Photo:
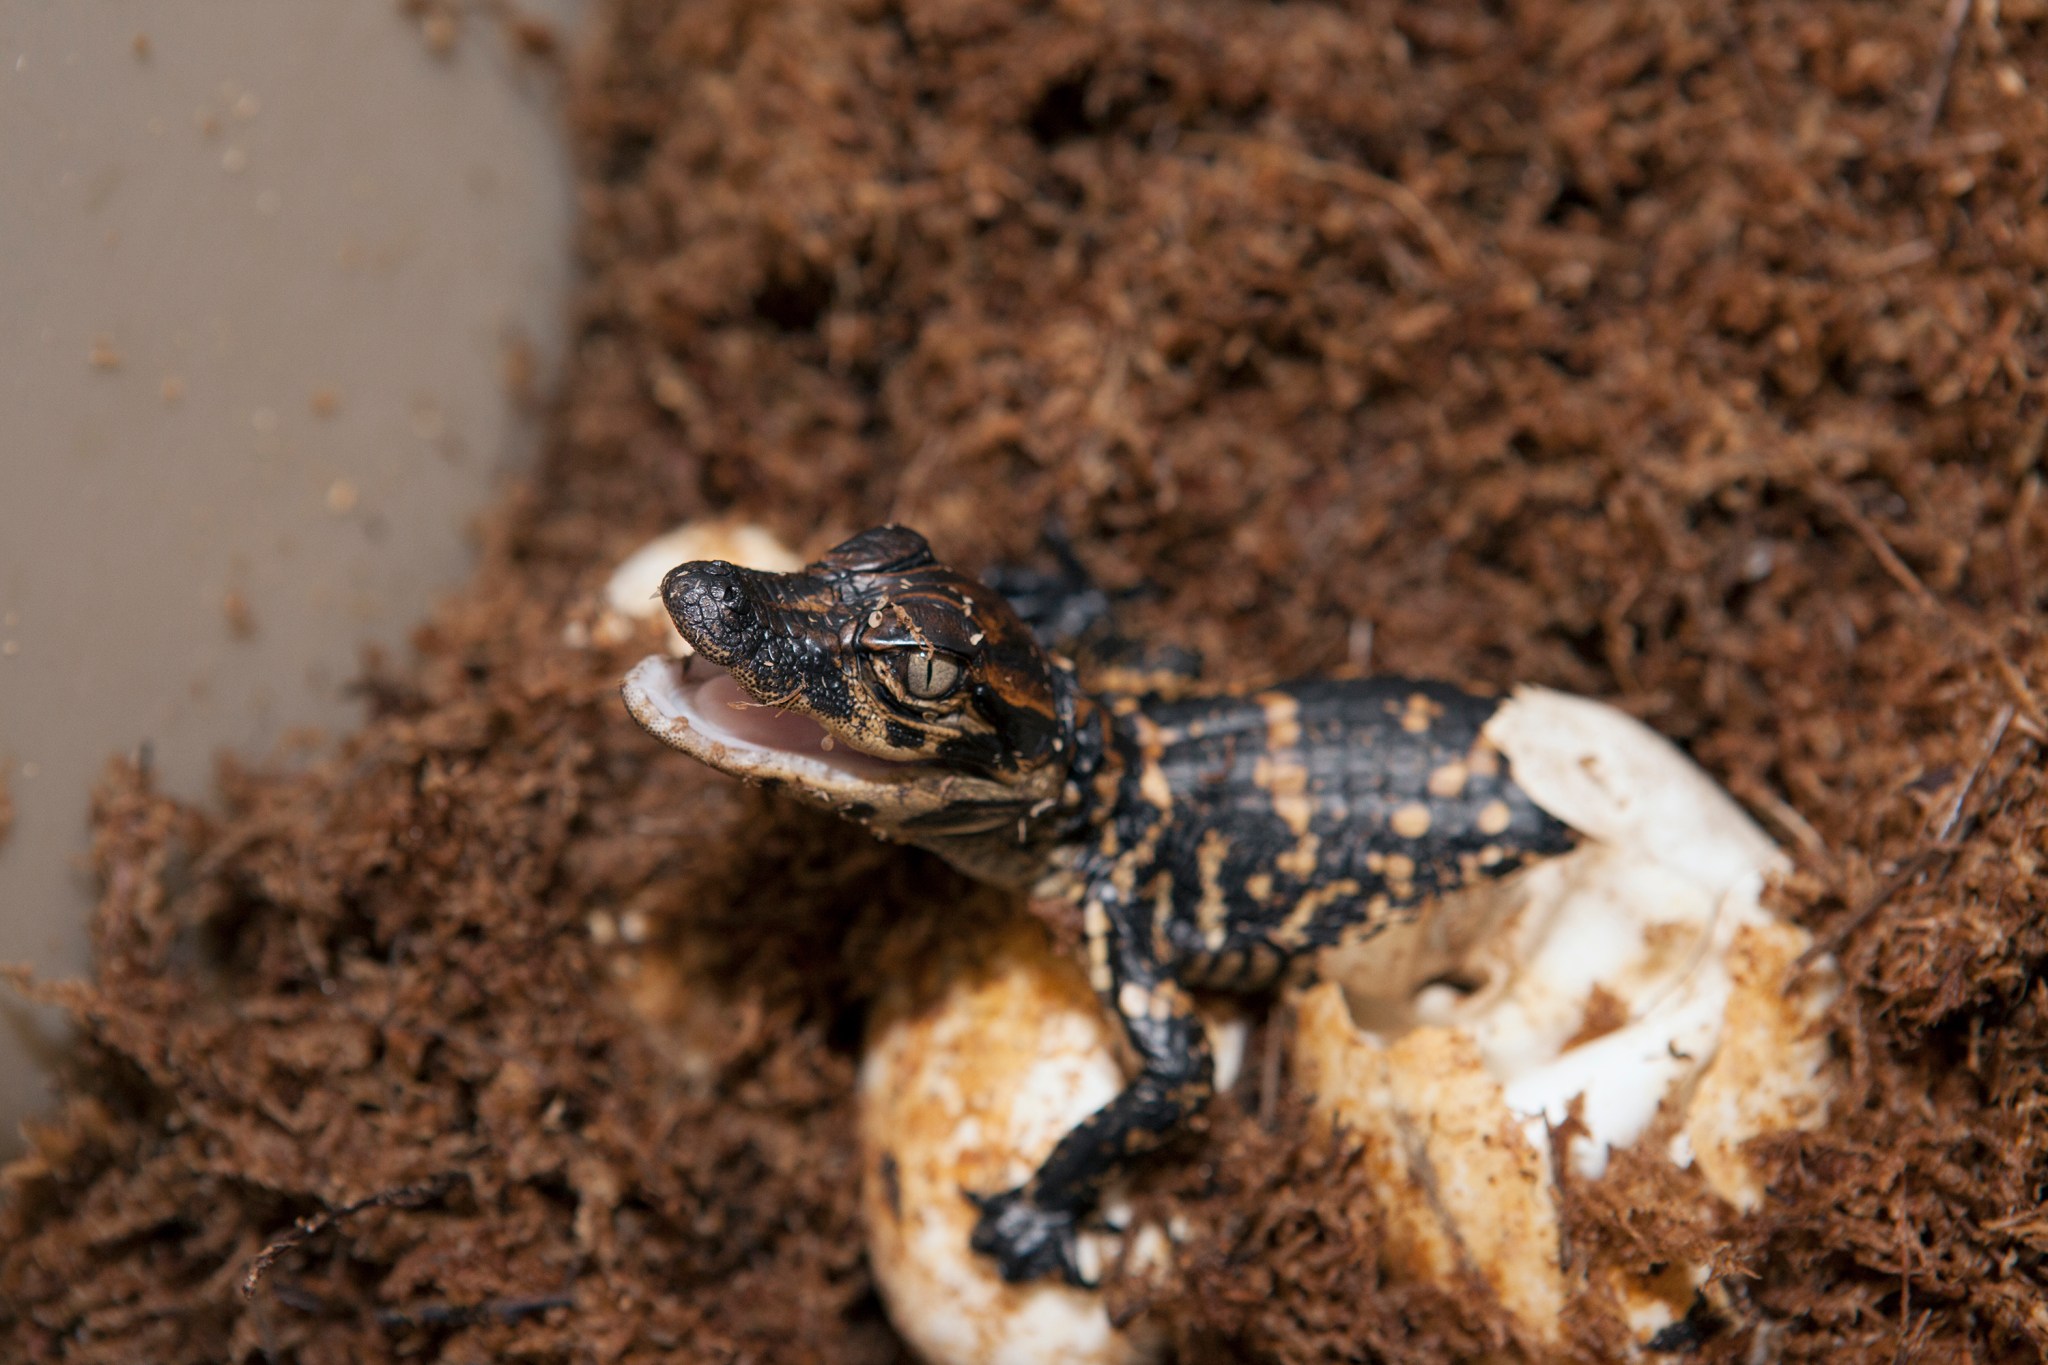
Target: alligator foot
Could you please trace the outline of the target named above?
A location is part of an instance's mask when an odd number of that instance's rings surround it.
[[[1058,1271],[1068,1284],[1092,1288],[1094,1283],[1082,1275],[1077,1259],[1076,1222],[1073,1212],[1045,1208],[1031,1201],[1022,1187],[990,1195],[963,1192],[981,1213],[970,1239],[971,1248],[994,1259],[1002,1279],[1013,1284],[1034,1280]]]

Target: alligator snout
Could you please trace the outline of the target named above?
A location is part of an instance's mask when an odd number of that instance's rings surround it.
[[[688,562],[673,569],[662,579],[661,598],[678,631],[701,656],[721,667],[731,666],[756,649],[767,624],[762,598],[749,581],[761,575],[723,560]]]

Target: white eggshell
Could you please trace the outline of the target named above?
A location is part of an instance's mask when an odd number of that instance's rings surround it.
[[[1324,982],[1298,996],[1294,1062],[1300,1084],[1314,1094],[1317,1109],[1350,1142],[1358,1143],[1387,1217],[1387,1263],[1411,1277],[1454,1284],[1467,1266],[1476,1269],[1507,1309],[1544,1341],[1556,1340],[1565,1293],[1557,1213],[1545,1148],[1531,1141],[1468,1036],[1452,1028],[1415,1028],[1390,1046],[1356,1027],[1338,986]]]
[[[1787,868],[1785,856],[1726,793],[1674,745],[1638,720],[1602,703],[1534,686],[1517,688],[1484,727],[1483,734],[1508,758],[1513,778],[1541,808],[1597,842],[1634,851],[1651,861],[1667,864],[1710,890],[1722,891],[1751,876]]]
[[[1097,1292],[1050,1280],[1010,1286],[968,1244],[976,1213],[962,1192],[1001,1191],[1021,1184],[1069,1129],[1112,1098],[1125,1084],[1120,1031],[1099,1003],[1076,962],[1054,950],[1042,925],[1023,918],[962,933],[937,950],[915,954],[915,966],[885,992],[872,1016],[858,1080],[859,1124],[870,1261],[893,1324],[931,1365],[1032,1365],[1047,1360],[1092,1365],[1142,1365],[1163,1353],[1162,1335],[1148,1324],[1113,1329]],[[1097,1229],[1082,1234],[1083,1269],[1107,1265],[1123,1253],[1129,1270],[1161,1269],[1174,1252],[1165,1230],[1142,1224],[1124,1236]],[[1249,1031],[1247,1014],[1233,1002],[1202,1003],[1219,1089],[1236,1083]],[[1112,1188],[1093,1222],[1129,1227],[1128,1210]]]
[[[1158,1343],[1113,1329],[1098,1293],[1051,1280],[1010,1286],[968,1244],[976,1215],[962,1191],[999,1191],[1020,1185],[1068,1129],[1113,1097],[1124,1083],[1111,1023],[1077,967],[1053,952],[1040,925],[1024,919],[972,942],[957,944],[889,991],[877,1006],[858,1077],[859,1121],[870,1260],[892,1323],[931,1365],[1032,1365],[1047,1360],[1088,1365],[1131,1365],[1157,1358]]]

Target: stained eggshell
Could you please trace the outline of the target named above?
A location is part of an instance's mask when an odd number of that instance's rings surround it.
[[[1356,1027],[1339,987],[1326,982],[1304,991],[1296,1000],[1295,1071],[1298,1082],[1314,1094],[1318,1111],[1358,1144],[1387,1217],[1388,1266],[1411,1277],[1453,1283],[1468,1265],[1490,1286],[1508,1311],[1525,1324],[1543,1324],[1538,1339],[1553,1339],[1564,1301],[1558,1217],[1545,1154],[1530,1143],[1468,1036],[1453,1028],[1424,1026],[1386,1045]]]
[[[883,995],[871,1020],[857,1085],[870,1261],[891,1319],[903,1337],[932,1365],[1034,1365],[1049,1360],[1094,1365],[1139,1365],[1161,1355],[1160,1337],[1142,1322],[1122,1331],[1112,1327],[1098,1293],[1054,1280],[1008,1285],[968,1243],[976,1215],[962,1191],[1001,1191],[1021,1184],[1067,1130],[1112,1098],[1125,1082],[1118,1033],[1076,964],[1055,950],[1038,921],[1023,917],[964,935],[918,957],[915,966]],[[1225,1083],[1241,1059],[1245,1030],[1240,1016],[1205,1017]],[[1172,1254],[1162,1231],[1142,1226],[1130,1233],[1129,1264],[1138,1265]],[[1083,1236],[1083,1264],[1105,1265],[1122,1252],[1123,1237],[1095,1231]]]
[[[934,954],[879,1001],[858,1075],[859,1122],[870,1260],[893,1324],[932,1365],[1020,1365],[1049,1360],[1128,1365],[1155,1357],[1151,1344],[1113,1329],[1097,1293],[1052,1281],[1007,1285],[968,1245],[976,1215],[962,1191],[998,1191],[1019,1185],[1068,1128],[1113,1097],[1123,1083],[1110,1023],[1080,974],[1053,953],[1038,925],[1020,920]]]
[[[1819,1023],[1840,984],[1831,965],[1800,975],[1794,966],[1811,945],[1810,935],[1793,926],[1776,921],[1745,925],[1738,931],[1725,959],[1733,982],[1717,1052],[1698,1079],[1687,1106],[1676,1159],[1689,1151],[1710,1187],[1740,1211],[1754,1211],[1764,1195],[1761,1173],[1743,1150],[1743,1144],[1761,1132],[1812,1131],[1825,1121],[1829,1088],[1823,1076],[1829,1049]]]
[[[1611,1151],[1663,1133],[1661,1152],[1679,1167],[1696,1166],[1706,1190],[1742,1209],[1754,1205],[1761,1184],[1741,1145],[1762,1132],[1817,1126],[1827,1107],[1826,1045],[1817,1025],[1837,986],[1829,963],[1795,979],[1790,969],[1810,940],[1763,909],[1759,892],[1784,858],[1731,799],[1676,749],[1640,723],[1598,703],[1532,688],[1517,692],[1486,729],[1525,791],[1584,836],[1579,850],[1446,901],[1400,929],[1322,961],[1328,981],[1297,996],[1296,1073],[1332,1132],[1360,1146],[1388,1216],[1390,1263],[1416,1277],[1447,1282],[1475,1269],[1533,1341],[1558,1342],[1567,1301],[1610,1304],[1637,1342],[1683,1315],[1706,1270],[1676,1258],[1654,1281],[1640,1281],[1610,1266],[1565,1265],[1550,1147],[1552,1126],[1577,1118],[1564,1158],[1581,1177],[1600,1179]]]

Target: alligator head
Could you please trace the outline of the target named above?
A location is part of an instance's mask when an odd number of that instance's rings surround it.
[[[788,789],[862,823],[880,835],[932,848],[974,875],[1008,883],[1026,882],[1038,872],[1047,816],[1065,804],[1075,740],[1075,690],[1070,667],[1044,650],[1002,596],[936,560],[924,538],[907,528],[886,525],[857,535],[794,574],[766,573],[719,560],[685,563],[666,574],[661,591],[665,608],[694,653],[682,661],[652,656],[633,668],[621,688],[630,713],[652,734],[723,773]]]

